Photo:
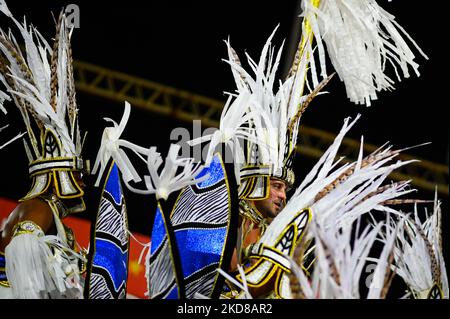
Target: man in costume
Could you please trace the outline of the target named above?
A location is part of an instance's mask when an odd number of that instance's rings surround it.
[[[255,76],[249,75],[242,66],[234,50],[229,46],[229,60],[237,87],[236,101],[243,100],[241,107],[248,107],[246,126],[255,131],[247,130],[246,165],[239,170],[240,227],[238,231],[237,254],[231,264],[234,271],[234,260],[242,266],[236,280],[226,277],[233,286],[223,297],[244,298],[250,296],[261,298],[361,298],[359,284],[364,263],[368,260],[376,261],[377,266],[366,298],[385,298],[395,268],[412,292],[411,296],[425,298],[448,298],[448,282],[439,238],[440,230],[439,203],[436,199],[433,214],[425,223],[418,222],[416,209],[416,221],[409,217],[394,219],[388,215],[385,224],[389,230],[386,234],[381,233],[382,222],[366,228],[355,242],[351,241],[351,233],[359,227],[362,217],[374,210],[404,215],[394,205],[421,201],[394,199],[410,192],[407,181],[379,186],[390,172],[408,162],[390,162],[401,152],[385,147],[363,158],[362,152],[358,161],[336,169],[334,158],[344,135],[355,124],[347,119],[335,141],[300,184],[282,211],[267,225],[254,207],[265,207],[270,176],[288,177],[296,144],[299,121],[307,106],[330,79],[326,74],[323,41],[326,43],[331,62],[345,85],[351,102],[370,104],[370,100],[375,99],[377,91],[392,88],[392,82],[384,73],[383,59],[395,64],[388,56],[394,54],[400,57],[398,61],[406,78],[409,64],[417,71],[414,55],[396,30],[398,26],[392,16],[388,14],[373,1],[324,1],[303,1],[304,17],[302,36],[295,59],[286,80],[280,83],[278,92],[273,92],[274,77],[279,61],[280,51],[276,56],[270,45],[272,35],[263,49],[258,63],[248,58]],[[220,125],[222,136],[242,135],[242,123],[235,123],[229,114],[233,114],[232,106],[238,108],[238,103],[224,109]],[[377,235],[385,245],[380,258],[367,258],[368,250],[373,244]],[[323,80],[320,84],[315,71],[314,52],[311,44],[314,37],[317,43]],[[415,262],[408,258],[413,250],[431,262],[423,262],[421,273],[416,273]],[[314,250],[315,264],[312,274],[307,263],[311,256]],[[308,94],[303,95],[309,78],[313,87]],[[373,52],[379,53],[379,59],[371,60]],[[388,38],[381,30],[381,25],[389,31]],[[354,43],[347,42],[349,32]],[[253,225],[262,230],[252,231]],[[415,283],[413,277],[422,279]],[[353,55],[360,58],[349,60]]]
[[[241,245],[234,251],[229,271],[238,275],[238,264],[242,264],[248,266],[254,264],[255,260],[248,259],[248,254],[251,248],[251,245],[255,244],[264,232],[267,227],[284,207],[286,203],[286,192],[289,186],[286,181],[271,177],[269,185],[269,193],[268,198],[260,200],[241,200],[239,210],[239,222],[240,228],[239,232]],[[270,285],[266,285],[263,289],[255,290],[251,290],[251,294],[255,296],[267,295],[270,291]],[[224,296],[232,296],[233,294],[231,286],[228,282],[229,287],[225,288],[227,292]],[[238,254],[240,255],[238,259]]]
[[[346,119],[334,142],[305,177],[284,206],[284,186],[274,182],[280,180],[293,184],[292,166],[301,115],[330,79],[325,68],[325,44],[332,64],[346,88],[348,97],[355,103],[369,105],[378,91],[392,89],[392,81],[384,72],[386,62],[400,66],[404,76],[408,77],[408,67],[418,68],[413,54],[399,32],[406,33],[374,0],[304,0],[304,20],[299,48],[287,78],[278,85],[278,91],[274,92],[275,77],[282,50],[276,54],[271,46],[272,35],[264,46],[259,61],[248,60],[254,74],[247,73],[228,42],[229,63],[237,86],[237,94],[231,94],[223,109],[219,130],[210,135],[190,141],[192,145],[210,141],[205,166],[194,166],[192,160],[178,157],[179,146],[171,146],[165,163],[155,148],[144,150],[119,139],[129,113],[129,108],[120,124],[104,133],[104,148],[101,157],[104,170],[109,156],[116,156],[128,188],[139,194],[155,194],[159,204],[152,225],[152,239],[146,259],[149,298],[173,299],[178,298],[219,297],[223,287],[223,281],[216,271],[227,278],[230,288],[222,296],[226,298],[245,298],[251,296],[261,298],[361,298],[359,287],[364,262],[375,262],[376,267],[367,298],[385,298],[395,269],[411,289],[414,297],[448,298],[448,285],[439,237],[439,206],[437,201],[432,215],[425,223],[421,223],[395,209],[397,203],[410,203],[397,198],[411,192],[407,181],[382,184],[391,172],[409,162],[396,159],[400,152],[386,145],[365,157],[362,150],[357,160],[339,166],[336,155],[343,138],[357,120]],[[150,173],[140,178],[120,149],[120,145],[141,154]],[[374,211],[384,213],[385,220],[375,222],[360,230],[361,218]],[[217,150],[218,146],[224,146],[234,155],[231,167]],[[376,239],[383,243],[381,255],[369,258],[369,252]],[[413,251],[422,255],[421,276],[414,272]],[[170,194],[180,190],[173,206],[165,206]],[[312,273],[305,264],[313,250],[315,259]],[[132,180],[144,182],[145,190],[127,184]],[[320,66],[314,62],[314,51],[318,52]],[[311,46],[314,38],[317,44],[317,50]],[[356,239],[352,242],[352,235],[356,228]],[[227,274],[237,268],[238,274]]]
[[[81,156],[82,144],[78,124],[78,109],[76,105],[70,42],[71,31],[66,24],[66,17],[61,13],[56,28],[55,41],[52,48],[34,27],[19,23],[10,12],[5,2],[1,0],[0,7],[2,14],[9,18],[18,30],[25,44],[25,50],[21,50],[12,33],[0,29],[0,79],[9,97],[19,110],[23,118],[27,134],[24,144],[29,163],[29,172],[32,183],[31,188],[10,215],[0,235],[0,298],[81,298],[83,291],[83,281],[81,274],[85,258],[78,248],[72,231],[62,223],[62,219],[73,213],[85,211],[83,174],[88,173],[89,167]]]

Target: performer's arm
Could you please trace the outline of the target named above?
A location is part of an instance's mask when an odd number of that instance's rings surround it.
[[[41,228],[43,232],[47,234],[52,228],[54,224],[53,218],[53,214],[48,204],[44,201],[40,199],[34,198],[21,203],[15,208],[8,218],[6,222],[0,238],[0,251],[4,252],[6,247],[10,242],[12,238],[13,229],[17,224],[26,220],[33,222]]]
[[[273,291],[275,286],[276,276],[276,272],[271,275],[271,276],[266,283],[259,287],[253,287],[249,286],[248,290],[250,294],[253,298],[258,298],[266,295]],[[242,246],[248,248],[252,244],[256,243],[261,235],[260,236],[260,231],[257,227],[248,232],[247,236],[245,238]],[[232,256],[230,268],[229,273],[235,273],[239,270],[237,268],[238,262],[237,253],[238,255],[237,249],[235,249]],[[248,260],[246,267],[244,265],[244,271],[245,271],[252,266],[257,262],[258,262],[258,258],[252,258]]]
[[[2,248],[5,252],[6,265],[5,269],[7,278],[13,293],[16,298],[20,298],[33,299],[47,297],[47,293],[52,291],[65,289],[64,284],[53,278],[61,277],[61,274],[57,274],[50,271],[53,264],[53,253],[44,239],[45,233],[51,231],[54,224],[51,208],[44,202],[38,199],[33,199],[22,203],[13,211],[5,226],[1,240]]]

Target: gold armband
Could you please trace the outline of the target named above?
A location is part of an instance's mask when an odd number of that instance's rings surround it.
[[[27,220],[25,220],[14,225],[12,232],[12,237],[15,237],[24,234],[34,234],[40,237],[45,235],[41,227],[35,223],[31,221]]]

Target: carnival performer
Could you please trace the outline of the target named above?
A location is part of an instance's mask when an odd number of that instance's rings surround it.
[[[0,3],[0,11],[9,19],[19,32],[24,44],[23,51],[13,33],[0,29],[0,78],[5,90],[1,95],[8,96],[19,110],[23,118],[27,134],[24,144],[29,163],[29,173],[32,183],[31,188],[9,216],[0,234],[0,298],[83,298],[83,280],[81,273],[86,260],[76,243],[73,232],[61,221],[70,214],[85,211],[83,175],[89,172],[89,165],[81,158],[82,140],[78,126],[78,111],[75,95],[70,42],[71,30],[66,23],[65,15],[61,12],[56,27],[56,35],[52,48],[34,27],[17,21],[3,0]]]
[[[343,164],[340,158],[335,160],[341,142],[358,119],[345,119],[341,130],[331,145],[287,200],[285,191],[294,185],[293,165],[301,116],[331,78],[326,71],[326,54],[344,84],[349,98],[353,103],[369,105],[379,91],[393,89],[393,81],[384,73],[387,62],[401,69],[397,76],[409,77],[408,67],[418,70],[415,57],[401,33],[425,56],[396,21],[373,0],[304,0],[302,34],[294,61],[287,77],[277,85],[275,80],[282,49],[276,53],[272,46],[272,33],[263,48],[258,62],[248,57],[253,74],[247,72],[228,41],[228,59],[237,87],[236,93],[230,94],[222,112],[219,129],[212,134],[189,141],[191,145],[210,142],[204,165],[195,165],[192,158],[178,158],[179,146],[172,145],[165,163],[154,147],[146,150],[119,139],[129,114],[127,110],[120,124],[104,132],[104,139],[97,163],[102,172],[111,156],[115,159],[129,189],[140,194],[155,194],[159,204],[152,223],[151,241],[145,260],[150,298],[174,299],[181,298],[385,298],[395,268],[413,291],[412,296],[448,299],[448,286],[440,242],[436,233],[440,226],[438,212],[426,224],[418,223],[394,206],[399,203],[416,203],[420,201],[398,198],[411,192],[408,181],[383,184],[391,172],[411,162],[399,160],[400,150],[393,150],[391,146],[384,146],[370,154],[363,154],[363,146],[356,161]],[[375,262],[376,269],[367,296],[362,296],[359,289],[363,264],[369,261]],[[130,148],[146,162],[149,173],[145,175],[137,173],[121,148]],[[418,252],[424,259],[421,280],[414,281],[417,267],[411,272],[412,251]],[[375,212],[381,213],[384,219],[360,229],[361,219]],[[382,251],[378,257],[369,257],[370,248],[377,239],[384,243]],[[175,204],[167,208],[167,198],[176,192]],[[143,189],[129,184],[131,180],[144,183]],[[229,163],[223,149],[232,154],[233,162]],[[319,63],[315,63],[315,52],[319,57]],[[307,260],[314,259],[313,268]]]
[[[256,260],[247,258],[250,249],[258,240],[273,220],[284,207],[286,204],[286,192],[289,187],[286,181],[271,177],[268,188],[269,192],[268,198],[260,200],[241,200],[239,203],[239,212],[238,247],[234,251],[230,266],[229,272],[239,275],[238,265],[243,265],[247,267],[251,266]],[[252,296],[265,296],[270,293],[274,284],[273,282],[270,282],[259,289],[250,289]],[[235,289],[231,283],[227,282],[224,288],[225,292],[224,296],[233,296],[232,290]]]
[[[425,224],[402,218],[405,214],[395,209],[395,205],[421,202],[417,200],[393,199],[410,192],[407,181],[380,186],[391,171],[409,162],[394,161],[400,152],[384,147],[364,157],[361,151],[359,160],[336,170],[334,158],[344,135],[355,123],[346,121],[335,141],[301,183],[284,208],[269,224],[264,225],[260,207],[268,207],[257,202],[269,195],[269,203],[273,193],[264,189],[271,172],[257,175],[256,170],[272,165],[272,173],[291,167],[293,153],[300,117],[310,102],[330,79],[326,77],[323,42],[327,43],[328,55],[339,76],[343,80],[351,102],[370,104],[370,100],[375,99],[377,91],[393,87],[380,61],[386,60],[394,64],[390,56],[396,56],[404,76],[408,77],[408,64],[418,73],[414,55],[396,30],[398,26],[392,16],[388,14],[373,1],[303,1],[304,19],[299,49],[287,79],[281,83],[277,93],[273,93],[273,78],[277,68],[280,52],[274,60],[270,37],[263,49],[258,63],[249,60],[254,76],[244,70],[234,50],[229,45],[229,60],[236,82],[238,95],[250,92],[254,110],[261,113],[261,120],[253,123],[258,139],[266,142],[267,148],[261,142],[247,157],[251,177],[246,179],[242,173],[239,193],[241,225],[238,234],[237,249],[241,267],[237,282],[230,277],[223,298],[245,298],[251,296],[261,298],[361,298],[359,284],[364,263],[369,260],[376,261],[375,275],[366,298],[385,298],[395,269],[399,270],[414,297],[448,298],[448,283],[439,238],[439,203],[436,199],[434,213]],[[355,242],[351,242],[351,233],[360,225],[362,216],[375,211],[396,214],[397,219],[387,218],[386,222],[368,226]],[[379,258],[368,258],[367,254],[378,235],[385,245]],[[311,44],[314,37],[317,43],[323,80],[319,83]],[[413,245],[424,261],[421,274],[410,258]],[[302,97],[309,76],[314,90]],[[382,24],[389,32],[388,37],[378,35],[372,30],[380,30]],[[314,254],[314,270],[310,279],[310,266],[305,261]],[[350,31],[353,44],[343,40]],[[380,57],[373,61],[369,56],[375,52]],[[386,227],[390,230],[382,235],[381,227]],[[349,56],[358,56],[357,60],[348,61]],[[414,282],[412,272],[421,280]],[[296,246],[297,252],[294,263],[293,254]],[[252,229],[255,225],[262,230],[256,231]],[[410,228],[405,237],[404,228]],[[420,248],[425,242],[427,249]],[[395,250],[395,264],[392,258]],[[433,219],[434,227],[429,226]],[[362,20],[371,22],[362,24]],[[415,244],[409,245],[411,239]],[[421,229],[427,225],[426,231]]]

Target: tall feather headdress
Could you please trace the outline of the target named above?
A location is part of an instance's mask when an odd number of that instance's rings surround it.
[[[68,27],[64,13],[60,14],[56,27],[56,35],[52,48],[37,29],[24,22],[20,23],[13,17],[5,2],[0,0],[0,11],[10,18],[19,31],[24,43],[24,50],[22,50],[12,32],[0,29],[0,79],[13,102],[18,108],[23,118],[27,132],[27,139],[24,143],[29,162],[29,173],[32,180],[32,187],[26,196],[20,200],[31,199],[47,191],[50,187],[54,187],[56,196],[60,198],[79,198],[83,197],[83,191],[76,181],[73,172],[86,170],[87,166],[81,157],[82,143],[78,123],[78,110],[75,98],[75,88],[73,76],[70,40],[72,30]]]
[[[231,66],[237,88],[237,95],[250,95],[249,104],[249,109],[254,115],[249,123],[254,138],[246,143],[246,164],[241,170],[240,198],[253,200],[266,198],[268,194],[268,177],[284,180],[289,186],[293,185],[295,177],[292,168],[296,145],[300,119],[307,106],[331,78],[331,76],[315,86],[309,94],[303,95],[305,80],[307,76],[309,59],[305,50],[297,53],[303,55],[294,61],[290,73],[285,81],[280,81],[277,85],[275,80],[280,62],[282,46],[276,54],[272,44],[272,39],[278,26],[270,36],[263,48],[258,63],[248,56],[248,62],[253,74],[247,72],[242,66],[236,53],[227,40],[229,59],[225,61]],[[274,87],[278,86],[278,90]]]

